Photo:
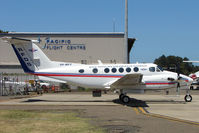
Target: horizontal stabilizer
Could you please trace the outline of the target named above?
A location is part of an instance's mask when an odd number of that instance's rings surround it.
[[[17,45],[22,44],[26,44],[32,42],[32,40],[19,38],[13,37],[2,37],[1,39],[5,41],[5,42],[9,42],[11,44],[19,44]]]

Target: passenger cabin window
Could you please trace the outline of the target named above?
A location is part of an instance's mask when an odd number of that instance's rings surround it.
[[[123,68],[119,68],[119,72],[122,73],[124,72],[124,69]]]
[[[134,72],[138,72],[139,70],[138,66],[137,68],[136,66],[134,69]]]
[[[80,69],[79,72],[80,73],[84,73],[84,69]]]
[[[127,73],[131,72],[131,68],[127,67],[129,68],[126,68],[126,72],[129,72]]]
[[[93,73],[97,73],[98,71],[97,67],[96,69],[95,67],[93,70]]]
[[[149,70],[151,72],[155,72],[155,67],[150,67]]]
[[[114,73],[118,71],[117,70],[116,68],[112,68],[112,72]]]
[[[104,71],[105,73],[109,73],[110,69],[109,71],[109,68],[105,68]]]

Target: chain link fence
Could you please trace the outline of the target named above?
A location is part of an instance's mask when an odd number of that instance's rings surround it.
[[[29,80],[34,80],[35,78],[34,76],[25,74],[17,74],[19,73],[15,74],[15,73],[10,74],[4,73],[0,73],[0,96],[17,95],[23,95],[26,90],[25,89],[25,88],[30,87]]]

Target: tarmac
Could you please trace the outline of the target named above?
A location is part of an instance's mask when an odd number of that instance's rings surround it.
[[[51,106],[59,106],[57,105],[66,106],[128,106],[133,108],[136,113],[141,113],[145,115],[172,120],[186,122],[194,124],[199,125],[199,112],[198,114],[199,106],[199,100],[198,91],[192,95],[194,101],[190,102],[185,102],[184,99],[184,95],[176,96],[178,95],[174,95],[150,94],[133,94],[127,95],[132,98],[130,103],[125,105],[118,100],[118,95],[116,94],[103,94],[102,97],[92,97],[91,93],[61,93],[49,94],[45,94],[37,96],[23,97],[16,97],[4,100],[1,100],[5,98],[0,97],[0,105],[1,107],[6,106],[24,106],[29,105],[29,106],[33,105],[46,106],[44,105]]]

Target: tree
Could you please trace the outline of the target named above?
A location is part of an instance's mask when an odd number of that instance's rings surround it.
[[[155,59],[154,63],[159,65],[160,66],[169,67],[167,66],[168,62],[167,64],[167,59],[165,55],[160,56],[158,59]]]
[[[199,67],[198,66],[194,66],[192,63],[188,63],[182,62],[185,60],[186,61],[190,60],[186,57],[183,58],[178,56],[172,56],[172,55],[165,57],[167,56],[163,55],[158,58],[154,60],[154,63],[162,67],[167,70],[181,73],[187,75],[191,74],[189,73],[195,73],[193,72],[199,71]]]
[[[8,31],[6,31],[0,30],[0,33],[8,33]]]

